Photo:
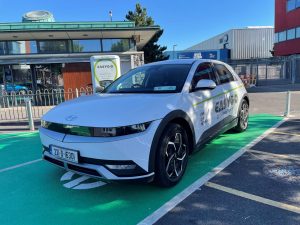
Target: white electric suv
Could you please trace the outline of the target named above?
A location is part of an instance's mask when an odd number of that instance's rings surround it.
[[[149,182],[155,180],[160,186],[173,186],[183,177],[190,154],[217,135],[230,129],[240,132],[245,131],[248,125],[249,98],[242,82],[230,66],[222,62],[210,60],[191,60],[170,60],[145,65],[132,70],[118,79],[110,85],[101,93],[96,93],[90,96],[83,96],[61,104],[51,110],[43,116],[40,131],[44,159],[68,170],[106,180],[145,180]]]

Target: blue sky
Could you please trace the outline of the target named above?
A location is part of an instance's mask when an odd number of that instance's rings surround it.
[[[232,28],[236,28],[248,26],[255,26],[274,25],[274,0],[176,0],[171,1],[163,0],[142,0],[140,1],[132,0],[37,0],[0,0],[0,6],[1,10],[0,17],[0,22],[17,22],[21,21],[21,16],[26,12],[33,10],[39,10],[41,9],[50,11],[54,14],[56,21],[104,21],[109,19],[108,14],[109,10],[113,10],[113,20],[123,21],[128,10],[133,10],[137,2],[141,3],[148,10],[148,15],[152,16],[156,23],[164,29],[164,33],[159,43],[168,47],[168,50],[172,50],[173,44],[177,44],[176,49],[180,50],[185,49],[206,39]]]

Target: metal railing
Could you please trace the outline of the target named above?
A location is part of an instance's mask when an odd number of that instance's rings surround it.
[[[26,102],[30,99],[32,110],[32,117],[37,120],[41,118],[43,114],[44,114],[53,107],[61,103],[78,97],[84,95],[89,95],[93,93],[93,89],[90,87],[83,88],[76,89],[70,89],[66,90],[62,89],[43,90],[39,90],[35,92],[29,91],[11,92],[1,91],[0,96],[0,122],[13,121],[21,121],[28,120],[27,112],[26,107]]]

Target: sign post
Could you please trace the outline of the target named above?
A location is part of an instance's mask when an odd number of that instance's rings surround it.
[[[94,93],[96,93],[98,88],[99,89],[103,89],[104,88],[119,77],[120,77],[121,73],[120,69],[120,57],[116,55],[105,55],[101,56],[93,56],[90,58],[92,75],[92,80]]]

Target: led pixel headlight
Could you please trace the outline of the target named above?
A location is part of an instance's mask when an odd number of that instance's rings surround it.
[[[106,128],[100,127],[102,128],[80,126],[68,125],[55,123],[44,121],[42,119],[41,124],[42,127],[56,132],[79,136],[100,137],[110,137],[121,136],[142,132],[144,131],[150,126],[151,122],[149,122],[138,124],[131,125],[127,126],[117,127],[110,127]]]

